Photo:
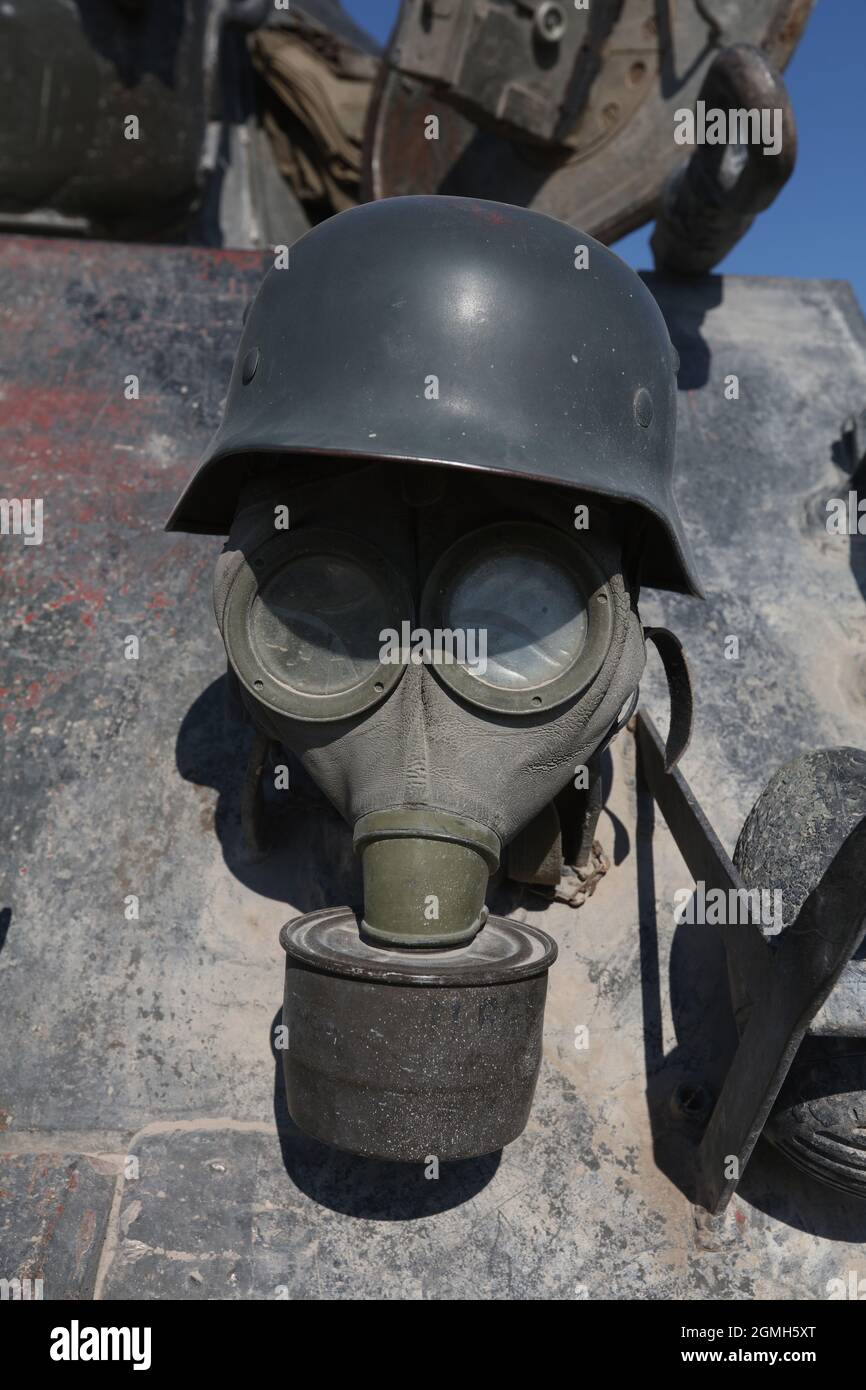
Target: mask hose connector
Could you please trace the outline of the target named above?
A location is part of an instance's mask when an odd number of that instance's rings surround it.
[[[356,822],[353,847],[361,855],[364,884],[363,932],[376,943],[407,947],[452,947],[466,944],[481,930],[488,916],[484,901],[490,875],[499,867],[500,840],[493,830],[469,818],[430,807],[403,807],[367,813]]]

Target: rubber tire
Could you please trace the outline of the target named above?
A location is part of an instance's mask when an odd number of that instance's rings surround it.
[[[745,822],[733,856],[747,887],[782,889],[784,930],[794,921],[803,902],[819,881],[848,834],[866,814],[866,752],[853,748],[822,749],[799,757],[773,775]],[[807,1037],[800,1048],[765,1128],[764,1136],[792,1162],[824,1184],[866,1200],[866,1038]],[[866,1013],[866,946],[862,945],[854,958],[862,964],[862,998]]]

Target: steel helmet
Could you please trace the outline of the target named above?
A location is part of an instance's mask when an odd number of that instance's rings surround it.
[[[600,242],[550,217],[507,204],[441,195],[390,198],[348,210],[321,223],[291,247],[288,267],[269,270],[246,316],[221,426],[168,522],[168,529],[221,534],[229,532],[241,487],[262,468],[265,456],[302,456],[308,469],[322,456],[441,464],[530,478],[635,505],[648,521],[641,580],[651,586],[700,595],[688,542],[673,494],[677,359],[660,309],[638,276]]]

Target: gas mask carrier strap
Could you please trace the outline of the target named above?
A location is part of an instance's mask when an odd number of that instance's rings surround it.
[[[678,637],[669,629],[662,627],[644,627],[644,639],[653,643],[660,657],[668,684],[670,700],[670,726],[665,746],[664,765],[666,772],[670,772],[677,764],[689,745],[693,722],[693,694],[690,674],[683,646]]]

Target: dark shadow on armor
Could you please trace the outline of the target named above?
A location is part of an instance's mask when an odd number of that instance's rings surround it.
[[[7,907],[0,910],[0,952],[5,946],[12,918],[12,909]]]
[[[208,687],[190,708],[181,725],[176,746],[177,769],[185,780],[216,789],[218,796],[213,825],[228,869],[239,881],[261,895],[288,903],[287,916],[337,905],[362,907],[362,888],[359,864],[353,852],[351,831],[336,810],[324,798],[291,754],[281,751],[278,760],[288,769],[288,789],[276,789],[273,766],[262,781],[269,845],[266,853],[256,853],[244,839],[241,811],[246,769],[253,735],[250,727],[226,716],[226,682],[223,676]]]
[[[835,495],[848,499],[848,493],[854,493],[856,498],[857,532],[849,535],[849,559],[852,572],[862,597],[866,600],[866,448],[866,412],[861,412],[858,430],[848,433],[843,429],[832,447],[833,462],[844,474],[842,485]],[[860,449],[864,450],[862,457],[857,458]]]
[[[176,63],[185,25],[192,21],[183,0],[160,0],[159,5],[133,0],[75,0],[83,30],[92,47],[115,67],[121,84],[127,88],[135,88],[148,73],[172,90],[177,80]]]
[[[495,132],[480,129],[475,132],[440,182],[436,192],[442,195],[474,197],[496,201],[503,198],[503,189],[507,189],[509,201],[521,206],[529,206],[547,182],[565,161],[565,156],[539,147],[522,146]]]
[[[642,272],[641,277],[655,298],[665,318],[671,340],[679,355],[680,362],[677,380],[678,391],[696,390],[706,385],[710,375],[711,349],[700,331],[706,314],[723,303],[724,281],[722,276],[677,277],[651,272]]]

